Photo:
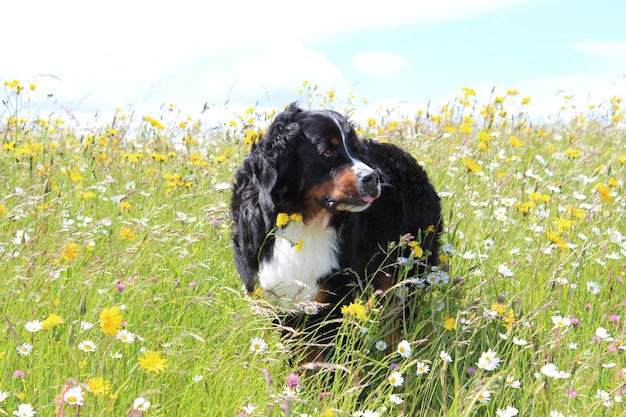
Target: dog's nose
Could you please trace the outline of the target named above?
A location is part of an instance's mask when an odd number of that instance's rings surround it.
[[[376,172],[372,170],[372,171],[364,173],[360,176],[360,180],[364,188],[369,189],[377,188],[379,183],[379,176]]]

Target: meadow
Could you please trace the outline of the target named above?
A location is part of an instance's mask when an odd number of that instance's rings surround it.
[[[477,102],[475,90],[463,88],[449,104],[404,116],[382,108],[372,118],[354,120],[361,137],[390,142],[409,150],[426,169],[442,200],[445,226],[441,266],[421,295],[418,321],[404,329],[398,346],[383,346],[390,312],[371,294],[346,307],[334,360],[315,370],[299,370],[297,342],[282,339],[275,325],[273,307],[264,302],[262,293],[244,294],[232,261],[228,207],[233,172],[280,108],[272,111],[250,108],[221,125],[185,116],[173,104],[146,115],[119,108],[109,121],[85,125],[64,111],[42,114],[39,104],[48,98],[36,85],[7,79],[0,116],[0,305],[3,331],[0,340],[0,414],[22,416],[400,416],[626,416],[623,396],[626,392],[626,216],[626,118],[621,97],[577,110],[565,95],[561,112],[543,120],[532,119],[526,109],[533,101],[516,90],[494,91],[486,103]],[[353,97],[340,98],[305,81],[300,92],[302,107],[333,108],[345,113],[366,103]],[[390,296],[404,297],[401,282]]]

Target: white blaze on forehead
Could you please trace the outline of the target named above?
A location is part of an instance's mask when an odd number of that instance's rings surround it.
[[[341,125],[337,119],[331,116],[331,119],[334,121],[338,128],[341,134],[342,143],[345,151],[350,158],[354,163],[359,163],[363,163],[360,161],[352,155],[348,147],[347,142],[346,136]]]

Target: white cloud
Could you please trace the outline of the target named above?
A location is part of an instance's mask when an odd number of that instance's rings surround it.
[[[359,71],[367,75],[372,75],[378,77],[389,77],[395,75],[408,65],[408,60],[394,52],[384,52],[367,52],[359,55],[354,58],[353,62]]]

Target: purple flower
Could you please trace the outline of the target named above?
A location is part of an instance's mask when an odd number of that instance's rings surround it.
[[[609,320],[610,318],[610,321],[614,322],[618,322],[620,320],[620,316],[618,315],[610,315]]]
[[[580,320],[577,318],[570,318],[571,325],[575,328],[578,328],[580,325]]]
[[[287,378],[287,386],[292,389],[297,387],[300,383],[301,381],[301,377],[298,375],[294,373],[291,373]]]
[[[266,383],[267,386],[271,386],[272,382],[272,379],[269,370],[268,370],[264,368],[260,370],[263,373]]]
[[[585,306],[586,311],[589,311],[591,309],[591,305],[590,303],[586,303]]]
[[[20,370],[15,370],[13,374],[14,377],[17,378],[23,378],[25,374],[24,375],[24,371]]]
[[[571,398],[574,398],[578,396],[578,393],[573,389],[567,389],[566,391],[566,395]]]
[[[476,369],[472,367],[468,367],[467,372],[470,376],[471,376],[475,375],[476,371]]]
[[[124,291],[126,287],[125,283],[121,282],[120,282],[115,285],[116,289],[120,292],[122,292]]]
[[[195,288],[197,284],[195,281],[191,281],[189,284],[190,289],[191,288]]]
[[[498,303],[502,303],[505,299],[505,296],[501,295],[497,297],[497,301]]]

